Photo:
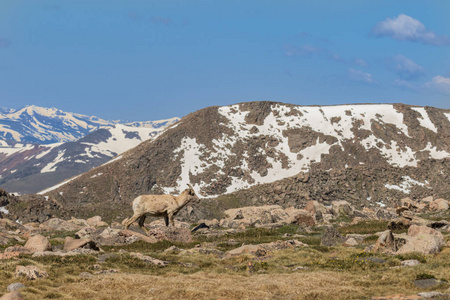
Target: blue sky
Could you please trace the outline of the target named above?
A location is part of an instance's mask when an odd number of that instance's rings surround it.
[[[325,105],[355,103],[402,103],[450,108],[450,0],[404,1],[400,0],[282,1],[220,1],[82,0],[72,1],[50,0],[0,0],[0,107],[17,108],[31,104],[101,117],[107,119],[152,120],[180,116],[211,105],[224,105],[246,101],[272,100],[303,105]]]

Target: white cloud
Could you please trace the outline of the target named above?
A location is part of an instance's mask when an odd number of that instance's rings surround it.
[[[433,77],[431,81],[428,82],[424,85],[427,87],[438,91],[442,93],[450,95],[450,77],[436,76],[434,77]]]
[[[411,60],[402,55],[399,55],[387,60],[388,68],[397,73],[402,79],[409,80],[413,80],[419,78],[425,74],[425,69]]]
[[[393,19],[389,18],[376,24],[372,29],[371,33],[378,37],[387,36],[396,39],[396,40],[418,42],[431,45],[439,46],[450,45],[450,39],[447,35],[437,36],[434,32],[427,30],[421,22],[411,17],[401,13],[399,16]]]
[[[351,79],[357,81],[371,84],[375,83],[374,79],[372,74],[358,70],[352,69],[353,68],[349,69],[349,75]]]

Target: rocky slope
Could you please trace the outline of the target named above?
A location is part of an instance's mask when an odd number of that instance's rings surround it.
[[[254,187],[245,194],[245,201],[301,206],[307,199],[329,202],[336,200],[349,199],[353,202],[375,205],[391,205],[402,196],[418,197],[427,194],[449,198],[448,178],[450,150],[450,111],[431,107],[416,107],[400,104],[320,106],[300,106],[270,102],[250,102],[224,107],[209,107],[186,116],[176,125],[167,130],[155,140],[145,142],[125,153],[119,159],[90,171],[52,191],[49,195],[68,207],[72,207],[81,212],[106,209],[105,214],[117,207],[127,207],[136,195],[148,193],[178,193],[190,182],[204,199],[204,203],[217,203],[217,196]],[[280,189],[272,182],[282,180]],[[205,213],[210,204],[201,206]],[[259,184],[268,184],[267,190]]]

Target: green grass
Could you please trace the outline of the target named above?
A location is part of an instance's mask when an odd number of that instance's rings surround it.
[[[388,223],[387,221],[371,220],[369,221],[365,221],[354,224],[349,225],[339,228],[339,232],[342,234],[348,234],[352,233],[357,234],[373,234],[377,232],[384,231],[388,229],[387,227]]]

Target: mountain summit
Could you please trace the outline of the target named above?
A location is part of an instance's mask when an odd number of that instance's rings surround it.
[[[201,197],[210,198],[290,178],[304,178],[309,186],[303,186],[300,194],[297,186],[281,190],[277,196],[263,197],[266,204],[280,198],[279,204],[298,206],[313,196],[328,201],[350,194],[346,199],[376,203],[390,203],[402,195],[427,194],[431,188],[436,195],[449,196],[450,191],[446,179],[450,154],[450,111],[431,107],[419,107],[400,104],[379,104],[320,106],[302,106],[271,102],[250,102],[222,107],[209,107],[190,114],[155,139],[142,143],[107,165],[92,170],[49,193],[63,203],[81,205],[129,203],[136,195],[152,193],[180,193],[190,182]],[[369,178],[375,178],[372,186],[355,185],[354,190],[344,178],[357,178],[356,174],[363,174]]]

